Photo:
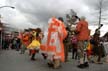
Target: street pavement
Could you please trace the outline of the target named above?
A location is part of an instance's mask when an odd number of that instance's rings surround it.
[[[0,71],[108,71],[108,64],[90,64],[89,68],[81,69],[80,69],[76,67],[78,63],[76,62],[78,61],[72,60],[70,57],[69,60],[67,63],[63,63],[61,68],[57,69],[53,69],[48,67],[47,65],[47,61],[44,60],[40,54],[37,54],[36,56],[37,60],[35,61],[31,61],[29,55],[28,56],[28,52],[27,50],[25,54],[20,54],[20,53],[19,51],[11,50],[4,50],[0,51]]]

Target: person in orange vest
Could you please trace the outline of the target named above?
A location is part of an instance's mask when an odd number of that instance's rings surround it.
[[[86,52],[89,39],[90,35],[90,30],[88,28],[88,23],[85,19],[85,17],[81,17],[79,22],[78,23],[76,27],[76,31],[78,42],[78,48],[77,46],[78,50],[78,55],[80,59],[80,65],[79,63],[78,68],[84,68],[89,67],[87,56],[87,52]]]
[[[22,39],[21,42],[22,40],[21,50],[21,54],[24,54],[27,46],[29,45],[29,36],[28,32],[24,32],[22,35]]]
[[[64,62],[65,60],[64,50],[64,46],[63,41],[67,35],[67,30],[66,32],[65,26],[63,22],[63,18],[61,17],[58,18],[58,19],[54,17],[52,17],[49,22],[48,34],[47,41],[47,52],[48,56],[47,59],[49,60],[48,65],[54,68],[59,68],[60,66],[60,62]]]

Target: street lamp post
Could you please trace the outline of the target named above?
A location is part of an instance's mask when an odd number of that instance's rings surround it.
[[[14,9],[16,7],[10,6],[1,6],[0,9],[6,7],[8,7]]]
[[[1,34],[1,41],[0,39],[1,43],[1,49],[2,47],[3,41],[2,43],[3,36],[2,29],[3,27],[2,26],[0,27],[1,31],[0,36]],[[10,6],[1,6],[0,9],[8,7],[9,8],[15,9],[14,8],[16,7]],[[1,14],[0,16],[0,24],[1,22]]]

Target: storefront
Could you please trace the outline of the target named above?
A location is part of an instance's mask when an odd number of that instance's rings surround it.
[[[0,21],[0,49],[2,46],[3,34],[2,35],[3,31],[3,25]]]

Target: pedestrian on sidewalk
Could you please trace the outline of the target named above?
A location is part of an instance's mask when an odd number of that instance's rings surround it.
[[[19,51],[21,43],[21,41],[19,37],[17,37],[16,40],[16,51]]]

